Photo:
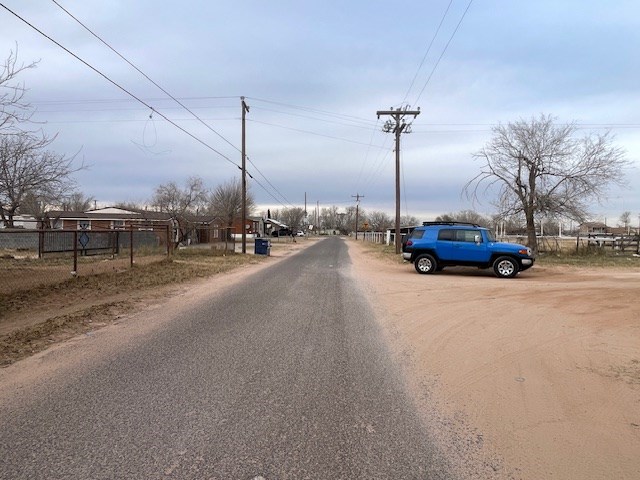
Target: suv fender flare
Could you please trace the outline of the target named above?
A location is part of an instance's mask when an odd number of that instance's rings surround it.
[[[414,262],[417,257],[421,255],[426,254],[431,255],[439,264],[440,260],[437,254],[434,250],[430,249],[419,249],[413,251],[411,261]]]

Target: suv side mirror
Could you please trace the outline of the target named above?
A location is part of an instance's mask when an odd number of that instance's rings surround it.
[[[476,234],[474,237],[474,240],[476,244],[480,244],[482,242],[482,238],[480,234]]]

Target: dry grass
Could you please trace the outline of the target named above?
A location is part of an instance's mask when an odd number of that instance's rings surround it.
[[[223,255],[212,249],[179,250],[172,258],[149,264],[134,264],[133,268],[110,271],[94,275],[80,276],[51,285],[40,286],[16,292],[0,294],[0,326],[11,324],[12,328],[0,336],[0,365],[6,365],[45,348],[51,344],[111,323],[124,311],[130,311],[143,296],[151,296],[161,287],[178,284],[223,273],[245,265],[264,261],[264,257],[251,255]],[[55,312],[62,310],[62,305],[67,312],[56,316]],[[37,317],[40,321],[32,322]]]
[[[630,253],[624,253],[614,252],[610,250],[596,249],[585,249],[575,253],[547,253],[539,254],[536,260],[537,264],[544,265],[564,265],[578,267],[595,267],[608,268],[606,267],[627,268],[640,267],[640,256],[634,255]]]

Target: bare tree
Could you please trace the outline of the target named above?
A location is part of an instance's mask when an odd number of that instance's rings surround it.
[[[63,211],[67,211],[82,212],[90,209],[94,203],[94,198],[85,196],[82,192],[74,192],[70,195],[66,195],[61,199],[54,199],[46,198],[36,193],[29,192],[25,195],[18,212],[22,214],[32,215],[38,222],[41,227],[47,228],[48,222],[46,222],[47,213],[52,205],[59,205]]]
[[[400,221],[401,226],[412,226],[419,225],[420,223],[418,219],[414,216],[408,215],[405,215],[401,216]]]
[[[13,217],[30,195],[42,202],[52,203],[60,200],[68,190],[74,188],[75,183],[71,177],[72,173],[81,170],[84,166],[74,167],[73,163],[75,156],[69,157],[46,150],[54,140],[43,136],[38,137],[34,134],[25,132],[19,132],[0,135],[0,216],[7,226],[13,227]]]
[[[320,222],[323,229],[337,229],[338,217],[338,206],[333,206],[331,207],[326,207],[321,209],[320,214]]]
[[[137,210],[142,211],[147,209],[148,208],[144,204],[133,201],[125,201],[123,202],[119,202],[114,205],[115,208],[119,208],[119,209],[136,211]]]
[[[629,231],[629,227],[631,222],[631,212],[629,211],[624,211],[621,215],[619,219],[620,224],[624,227],[628,234]]]
[[[210,195],[209,202],[209,212],[223,219],[227,227],[233,226],[235,220],[240,219],[242,215],[242,185],[240,179],[235,178],[225,183],[217,186]],[[248,216],[255,207],[255,202],[251,193],[247,191],[246,207],[247,211]],[[273,211],[272,218],[276,218]],[[279,213],[275,211],[276,216]]]
[[[69,211],[82,212],[89,210],[94,206],[95,202],[95,198],[91,196],[86,196],[83,192],[77,191],[66,196],[62,204],[63,210]]]
[[[472,210],[463,210],[456,213],[447,213],[436,217],[435,221],[450,222],[454,222],[452,221],[471,223],[487,227],[492,224],[492,220]]]
[[[350,206],[345,208],[345,213],[339,213],[337,227],[341,234],[348,235],[350,232],[354,231],[356,214],[356,206]]]
[[[508,215],[497,213],[491,216],[491,224],[498,235],[519,234],[526,233],[526,225],[524,217],[522,214],[514,214]]]
[[[186,217],[187,214],[198,214],[204,203],[206,198],[206,193],[203,181],[200,177],[188,177],[183,189],[174,182],[169,182],[156,187],[151,203],[158,211],[166,213],[170,215],[176,229],[177,233],[175,240],[176,246],[187,239],[189,231],[189,223]]]
[[[381,232],[385,231],[389,228],[393,227],[394,221],[389,215],[384,212],[380,211],[371,211],[367,216],[368,223],[369,223],[372,230],[376,232]]]
[[[203,180],[196,176],[187,178],[183,189],[174,182],[169,182],[156,187],[152,201],[152,205],[156,207],[159,211],[177,215],[183,215],[186,213],[198,213],[198,209],[202,206],[205,196],[205,190]]]
[[[608,134],[593,134],[580,138],[574,138],[577,128],[575,124],[555,125],[552,116],[542,115],[529,121],[523,120],[495,127],[491,141],[473,156],[485,162],[480,172],[463,187],[468,196],[477,199],[480,191],[485,192],[493,187],[498,189],[497,205],[501,214],[521,214],[525,217],[529,247],[537,253],[536,215],[564,216],[581,222],[589,215],[588,206],[594,201],[603,201],[609,184],[623,185],[623,168],[628,165],[623,150],[612,145],[612,137]]]
[[[305,212],[303,208],[299,207],[284,208],[280,213],[280,217],[282,222],[288,225],[289,229],[294,233],[301,229],[305,216]]]
[[[26,90],[24,84],[17,81],[19,74],[25,70],[36,67],[37,61],[30,64],[18,64],[18,50],[17,45],[15,51],[11,50],[8,56],[1,66],[0,75],[0,131],[5,130],[11,131],[15,124],[28,121],[32,115],[32,110],[30,105],[24,101],[24,97]]]

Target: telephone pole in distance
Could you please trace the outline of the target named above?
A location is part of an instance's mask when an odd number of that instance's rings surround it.
[[[356,198],[356,207],[355,228],[355,238],[357,241],[358,237],[358,232],[359,212],[359,202],[361,198],[364,198],[364,195],[361,195],[357,193],[356,195],[352,195],[353,198]]]
[[[405,122],[405,116],[412,115],[415,119],[420,113],[420,109],[414,110],[409,110],[409,106],[402,108],[377,111],[378,120],[383,114],[392,117],[386,121],[383,127],[383,132],[388,133],[395,133],[396,174],[396,206],[395,229],[395,246],[396,254],[401,253],[402,239],[400,231],[400,138],[401,133],[410,133],[410,125]]]

